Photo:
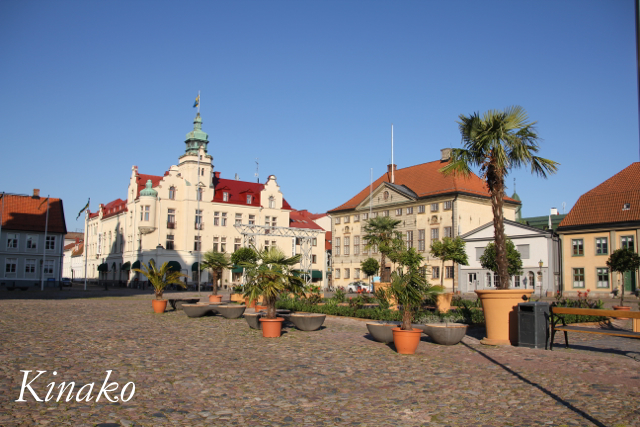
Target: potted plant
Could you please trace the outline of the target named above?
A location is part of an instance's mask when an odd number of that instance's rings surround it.
[[[441,260],[441,282],[440,286],[444,291],[444,266],[446,261],[454,261],[454,275],[455,273],[455,264],[468,265],[468,258],[465,249],[466,244],[459,235],[454,239],[447,237],[441,240],[435,240],[431,243],[430,250],[431,255]],[[452,292],[442,293],[437,296],[436,305],[437,310],[441,312],[447,312],[450,308],[453,295],[455,291],[455,283],[454,276],[452,276]]]
[[[499,278],[499,289],[476,291],[482,302],[487,326],[487,338],[481,342],[488,344],[511,344],[510,340],[517,339],[517,323],[514,308],[521,299],[534,291],[529,291],[509,289],[510,277],[508,270],[506,239],[503,214],[505,179],[511,169],[526,166],[531,167],[531,172],[545,178],[557,171],[558,162],[535,156],[539,149],[539,139],[534,126],[536,122],[529,122],[526,111],[522,107],[514,106],[501,111],[491,110],[482,115],[475,113],[469,116],[460,115],[458,123],[464,148],[452,150],[450,163],[439,170],[445,175],[470,176],[472,167],[477,167],[486,183],[492,204],[496,261],[496,268]],[[502,325],[509,325],[512,334],[505,334]]]
[[[148,265],[142,264],[143,269],[135,269],[133,270],[144,275],[152,285],[154,287],[155,297],[152,301],[152,305],[155,313],[164,313],[168,301],[163,298],[163,293],[165,288],[172,284],[180,285],[181,287],[186,288],[186,285],[179,279],[186,276],[178,271],[170,270],[168,262],[163,263],[159,270],[157,269],[154,261],[150,260]]]
[[[231,260],[234,266],[241,267],[243,263],[254,263],[257,259],[257,255],[255,251],[251,248],[247,247],[241,247],[236,250],[231,256]],[[242,294],[244,290],[243,287],[245,280],[245,269],[243,269],[242,286],[234,286],[234,293]],[[245,298],[245,303],[248,308],[255,308],[256,304],[256,301],[251,301],[247,298]]]
[[[223,270],[230,268],[232,264],[227,254],[223,252],[209,251],[204,254],[204,259],[200,266],[201,270],[209,269],[212,275],[213,282],[212,283],[212,293],[209,297],[209,302],[221,302],[222,296],[218,294],[218,280],[222,275]]]
[[[270,248],[257,252],[257,259],[253,262],[245,262],[241,264],[246,270],[246,280],[244,296],[251,301],[257,301],[259,297],[262,297],[266,307],[266,316],[261,318],[263,337],[280,337],[283,319],[276,316],[276,301],[281,294],[292,293],[299,296],[303,291],[304,282],[298,275],[294,274],[293,266],[299,262],[300,255],[288,257],[277,247]]]
[[[368,220],[363,228],[364,235],[363,239],[366,243],[366,248],[370,249],[374,247],[378,248],[381,257],[380,266],[381,281],[385,283],[388,279],[386,272],[386,259],[389,253],[393,251],[393,241],[398,239],[396,228],[403,222],[389,217],[379,216]]]
[[[629,271],[633,274],[640,268],[640,256],[631,249],[627,248],[622,248],[614,251],[610,256],[606,263],[610,270],[617,273],[623,277],[624,274]],[[624,295],[625,287],[623,282],[620,288],[620,305],[616,306],[616,305],[613,306],[614,310],[619,310],[630,311],[630,307],[624,305]]]

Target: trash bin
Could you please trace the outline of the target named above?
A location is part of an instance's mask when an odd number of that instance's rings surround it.
[[[531,348],[546,348],[549,328],[549,304],[544,302],[527,302],[518,304],[518,345]]]

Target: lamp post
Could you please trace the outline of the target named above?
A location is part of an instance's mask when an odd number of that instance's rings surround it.
[[[539,264],[539,275],[540,297],[542,297],[542,284],[543,286],[542,273],[543,262],[541,259],[538,264]]]

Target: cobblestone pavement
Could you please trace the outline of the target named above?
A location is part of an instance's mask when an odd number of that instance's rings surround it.
[[[640,426],[640,340],[570,334],[571,349],[564,349],[562,334],[556,337],[557,350],[548,351],[514,347],[489,347],[477,343],[484,331],[475,328],[459,345],[448,347],[436,345],[424,336],[415,356],[398,355],[392,347],[370,340],[363,320],[328,317],[322,330],[306,333],[287,327],[281,339],[264,339],[259,331],[250,329],[243,319],[227,320],[218,316],[190,319],[182,311],[153,314],[149,295],[121,297],[47,300],[41,299],[0,299],[0,426],[62,425],[81,426],[377,426]],[[109,380],[119,382],[118,394],[126,382],[135,382],[135,396],[128,402],[109,403],[102,399],[98,402],[37,402],[27,391],[26,402],[17,402],[24,374],[20,370],[48,371],[30,385],[42,399],[46,394],[48,384],[74,381],[78,387],[95,381],[94,399],[109,369],[113,371]]]

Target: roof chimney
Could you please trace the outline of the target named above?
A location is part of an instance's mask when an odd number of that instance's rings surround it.
[[[215,179],[220,179],[220,173],[219,171],[215,171],[214,174]]]
[[[33,198],[39,198],[40,196],[40,190],[38,189],[33,189]]]
[[[445,148],[440,150],[441,152],[441,161],[446,161],[450,160],[451,156],[451,148]]]
[[[550,215],[558,215],[558,211],[557,208],[553,207],[550,210]]]
[[[395,164],[389,164],[388,167],[388,173],[392,174],[391,175],[390,182],[391,183],[393,184],[395,179],[394,178],[394,173],[397,169],[397,165]]]

